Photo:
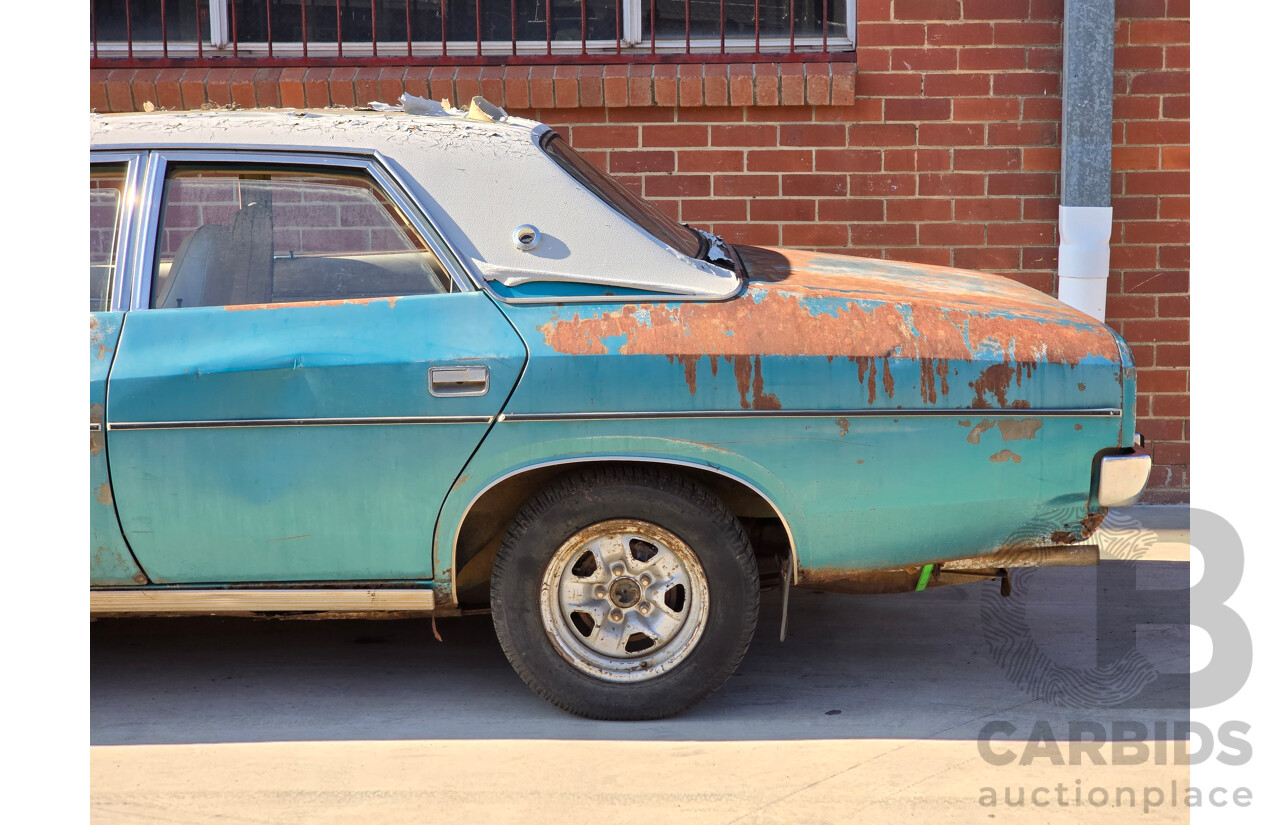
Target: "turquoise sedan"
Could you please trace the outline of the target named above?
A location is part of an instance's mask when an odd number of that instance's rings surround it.
[[[490,609],[500,644],[523,680],[558,707],[589,718],[640,719],[673,715],[711,694],[737,668],[755,631],[761,588],[885,593],[996,579],[1007,589],[1011,568],[1097,562],[1088,540],[1108,509],[1137,501],[1151,466],[1135,428],[1135,367],[1128,347],[1110,328],[1031,288],[984,273],[728,243],[675,221],[593,166],[547,126],[513,117],[477,98],[465,111],[413,99],[384,111],[259,111],[91,115],[90,477],[92,614],[445,616]]]

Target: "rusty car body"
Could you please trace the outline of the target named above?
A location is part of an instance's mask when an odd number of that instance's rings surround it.
[[[480,101],[469,110],[160,113],[91,117],[93,244],[90,334],[91,610],[96,614],[178,613],[444,615],[492,607],[504,648],[527,682],[560,707],[594,717],[645,718],[673,713],[701,699],[732,673],[749,641],[762,584],[889,593],[1006,576],[1016,566],[1091,561],[1084,544],[1109,507],[1136,502],[1151,466],[1135,432],[1135,366],[1126,343],[1108,327],[1035,290],[993,274],[729,243],[678,225],[585,164],[548,126],[512,118]]]

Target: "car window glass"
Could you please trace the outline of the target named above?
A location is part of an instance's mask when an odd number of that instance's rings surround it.
[[[110,289],[114,277],[124,199],[127,163],[99,163],[90,166],[90,311],[104,311],[110,309]]]
[[[168,308],[317,301],[401,296],[449,291],[450,279],[437,258],[398,208],[364,171],[327,168],[174,164],[166,174],[151,297],[152,308]]]

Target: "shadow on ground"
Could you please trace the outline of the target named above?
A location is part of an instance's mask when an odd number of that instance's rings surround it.
[[[506,662],[486,615],[438,620],[443,642],[434,641],[429,621],[277,621],[224,618],[103,619],[91,625],[91,743],[95,745],[344,740],[481,739],[773,740],[844,738],[972,739],[991,720],[1009,720],[1024,740],[1036,720],[1048,720],[1056,731],[1069,720],[1182,721],[1188,717],[1187,563],[1103,563],[1099,568],[1030,570],[1015,581],[1016,599],[1001,600],[992,582],[893,596],[855,597],[800,591],[793,593],[788,641],[778,642],[779,608],[777,592],[765,593],[756,639],[738,672],[720,692],[678,718],[648,723],[604,723],[577,719],[545,703],[525,687]],[[1046,680],[1072,680],[1106,664],[1140,662],[1151,681],[1079,708],[1035,698]],[[1130,577],[1146,595],[1131,605],[1125,588],[1111,585]],[[1015,656],[993,654],[1009,648],[1010,626],[1025,633]],[[1056,669],[1027,676],[1033,662],[1052,662]]]

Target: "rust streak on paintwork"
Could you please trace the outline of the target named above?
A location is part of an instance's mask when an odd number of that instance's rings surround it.
[[[385,302],[391,309],[396,305],[397,297],[374,297],[372,298],[360,298],[272,303],[232,305],[228,305],[223,308],[228,311],[248,311],[330,306],[357,305],[365,306]]]
[[[764,392],[761,359],[761,355],[756,355],[754,361],[754,376],[752,385],[753,395],[752,405],[755,410],[779,410],[783,408],[776,395]]]
[[[849,431],[850,424],[847,418],[841,417],[836,420],[836,424],[840,432],[840,437],[846,437]]]
[[[1022,457],[1008,449],[1004,449],[990,456],[989,461],[995,463],[1003,463],[1012,461],[1014,463],[1021,463]]]
[[[984,419],[972,428],[966,437],[967,441],[972,444],[979,444],[982,434],[996,426],[994,421]]]
[[[109,506],[113,506],[113,499],[112,490],[109,482],[104,482],[96,488],[95,500],[104,505]]]

